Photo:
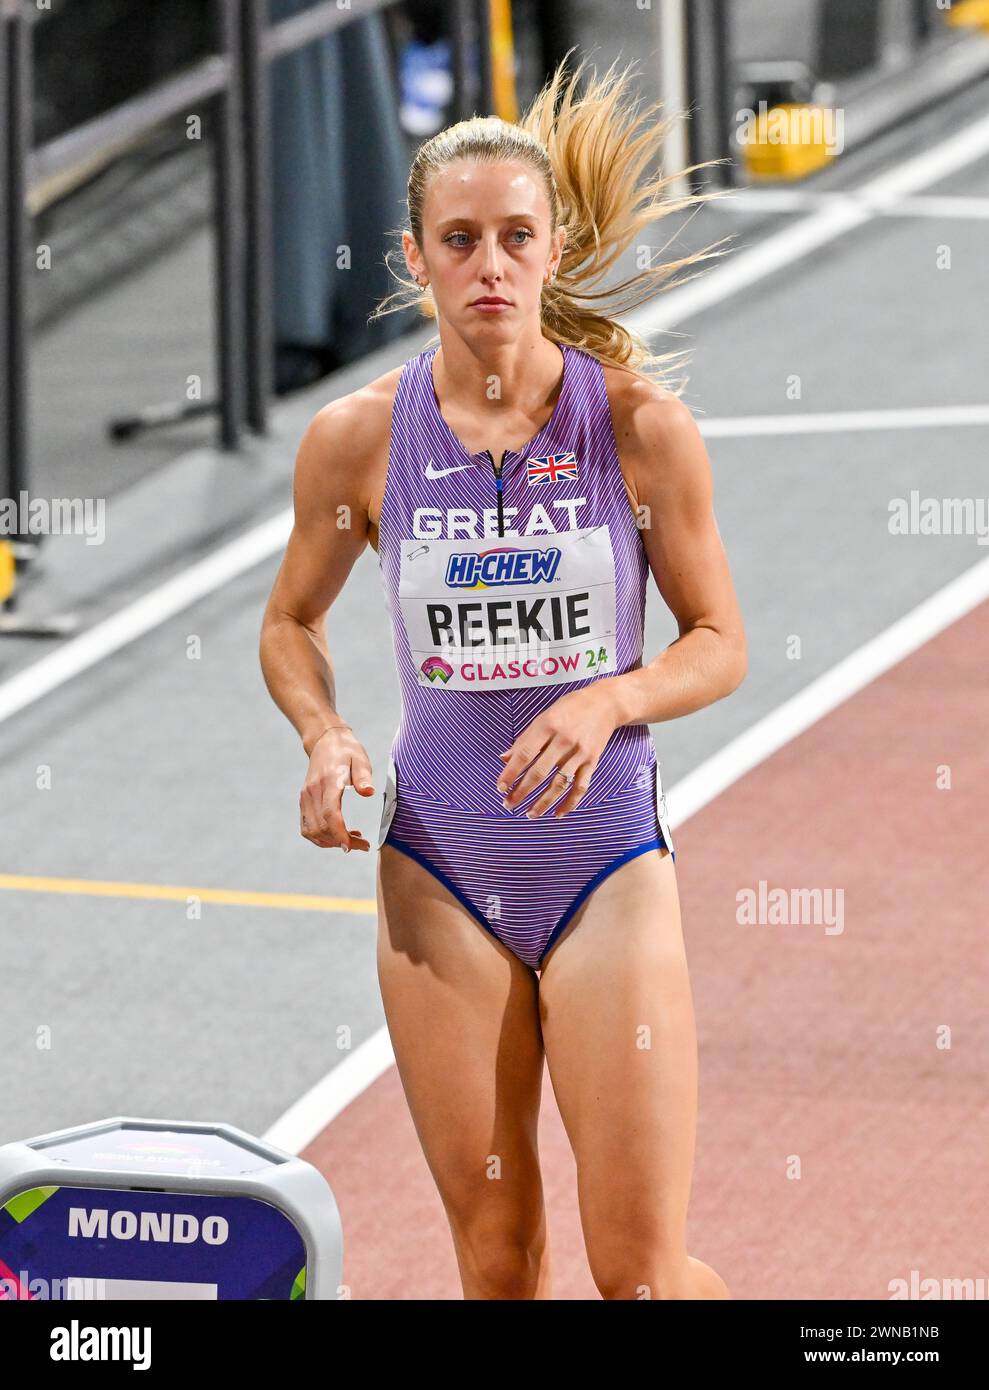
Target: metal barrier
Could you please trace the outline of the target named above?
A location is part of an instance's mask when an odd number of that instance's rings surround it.
[[[28,331],[24,271],[27,248],[27,189],[39,180],[63,174],[85,160],[109,160],[165,122],[209,102],[215,111],[213,224],[216,250],[216,334],[218,400],[153,407],[111,423],[114,438],[214,410],[219,414],[218,444],[229,451],[239,447],[245,425],[258,433],[266,432],[273,373],[270,155],[268,133],[270,63],[391,4],[396,0],[353,0],[343,9],[336,0],[319,0],[309,9],[273,25],[268,21],[268,0],[211,0],[215,51],[195,66],[33,150],[31,146],[31,34],[40,12],[27,0],[0,0],[0,363],[0,497],[19,498],[29,485],[29,453],[27,396]],[[455,44],[454,105],[460,119],[476,101],[487,111],[492,95],[489,0],[457,0],[452,4]],[[473,91],[466,56],[466,37],[476,37],[481,49],[480,86]],[[22,532],[8,546],[18,563],[27,561],[41,538]],[[15,596],[0,586],[0,608],[14,609]]]

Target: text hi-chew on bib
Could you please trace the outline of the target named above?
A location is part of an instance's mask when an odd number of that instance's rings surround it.
[[[613,674],[616,613],[614,556],[607,524],[591,528],[530,536],[512,535],[464,539],[402,540],[399,599],[414,665],[423,687],[463,690],[508,690],[579,681],[601,674]]]

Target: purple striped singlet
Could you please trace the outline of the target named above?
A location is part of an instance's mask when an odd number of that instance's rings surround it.
[[[622,725],[613,730],[578,806],[557,820],[551,808],[529,821],[524,814],[552,778],[548,777],[514,810],[505,810],[496,783],[504,765],[500,757],[539,714],[559,698],[599,679],[641,667],[648,560],[622,477],[602,365],[589,353],[563,345],[563,383],[550,421],[522,450],[503,454],[500,486],[491,452],[470,455],[442,417],[432,382],[433,347],[405,364],[394,400],[388,468],[379,524],[378,554],[402,691],[402,713],[391,748],[378,847],[387,843],[419,862],[446,886],[475,919],[526,964],[536,969],[583,901],[608,874],[639,854],[665,846],[673,852],[656,753],[648,724]]]

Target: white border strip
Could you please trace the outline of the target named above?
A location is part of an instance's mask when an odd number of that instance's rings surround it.
[[[213,592],[284,547],[292,528],[294,511],[288,508],[196,563],[4,682],[0,687],[0,722],[4,721],[64,683]]]
[[[679,811],[672,823],[678,828],[752,770],[859,691],[989,597],[989,557],[959,576],[733,740],[667,791],[667,805]],[[262,1138],[295,1155],[308,1146],[337,1115],[387,1069],[394,1058],[387,1027],[381,1028],[282,1115]]]
[[[708,438],[741,438],[757,436],[789,435],[989,425],[989,405],[922,407],[860,411],[712,418],[697,417],[697,423],[702,435]]]
[[[264,1134],[263,1139],[291,1154],[297,1154],[316,1138],[355,1098],[367,1089],[394,1064],[395,1059],[387,1027],[382,1027],[333,1068],[294,1104],[287,1109]]]
[[[736,738],[677,783],[667,794],[667,804],[680,812],[670,823],[681,825],[739,779],[873,681],[989,598],[989,558],[977,563],[840,662]]]
[[[733,254],[731,259],[681,287],[661,294],[655,304],[638,310],[626,317],[627,327],[646,337],[695,315],[762,280],[836,239],[847,231],[868,221],[873,215],[869,203],[905,196],[937,183],[989,152],[989,116],[985,116],[942,142],[887,171],[852,192],[857,196],[846,202],[827,205],[796,224],[782,229],[750,248]]]
[[[830,191],[784,188],[774,188],[763,190],[745,189],[734,191],[725,197],[712,200],[710,206],[728,212],[809,212],[838,203],[863,204],[872,214],[896,217],[967,219],[979,220],[989,218],[989,197],[944,195],[896,198],[871,198],[867,195],[845,190]]]

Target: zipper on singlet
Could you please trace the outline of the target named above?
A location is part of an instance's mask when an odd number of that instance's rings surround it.
[[[498,535],[504,537],[503,489],[502,470],[507,451],[503,451],[500,463],[496,465],[490,450],[483,451],[491,461],[496,480],[498,515]]]

